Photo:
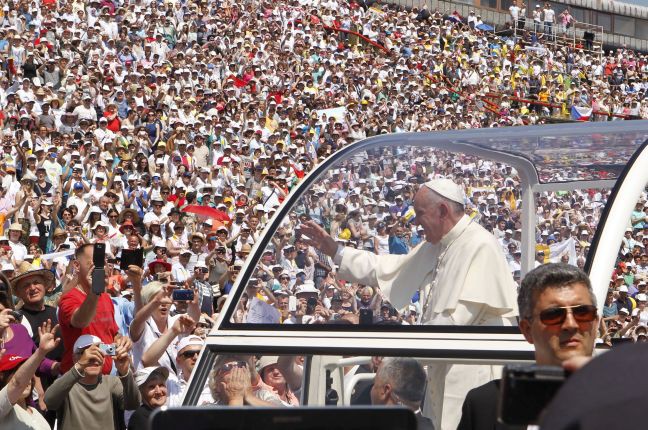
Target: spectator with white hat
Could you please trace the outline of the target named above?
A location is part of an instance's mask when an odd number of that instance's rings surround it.
[[[168,394],[167,381],[169,376],[169,372],[167,368],[161,366],[157,367],[152,366],[143,368],[137,371],[135,375],[135,382],[139,390],[142,402],[130,418],[128,424],[128,430],[147,430],[150,428],[149,423],[149,419],[153,411],[168,404]]]
[[[177,342],[176,346],[177,354],[176,362],[178,369],[178,374],[171,374],[167,383],[168,393],[168,406],[180,406],[187,389],[189,379],[198,360],[198,357],[204,346],[203,339],[195,335],[187,335]],[[210,402],[211,396],[208,387],[205,387],[197,404],[200,405]]]
[[[632,312],[635,308],[635,301],[628,296],[628,289],[627,285],[623,284],[617,288],[618,296],[616,301],[619,311],[622,309],[626,309],[628,313]]]

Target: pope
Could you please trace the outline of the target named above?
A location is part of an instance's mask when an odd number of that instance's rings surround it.
[[[340,245],[323,229],[312,220],[302,225],[301,234],[310,238],[307,243],[328,254],[339,267],[338,278],[380,288],[391,304],[398,308],[406,306],[415,292],[419,291],[421,324],[438,325],[509,326],[517,324],[517,298],[516,287],[500,246],[494,236],[465,214],[464,207],[465,198],[462,189],[450,179],[435,179],[424,184],[416,194],[413,203],[417,223],[424,229],[426,240],[404,255],[377,255],[370,252]],[[428,367],[431,402],[425,402],[430,408],[437,428],[455,428],[460,416],[461,404],[468,390],[481,380],[487,382],[497,376],[492,366],[451,366],[440,365]],[[440,397],[445,386],[445,399]],[[443,412],[443,426],[439,418]],[[467,371],[474,373],[469,378]]]

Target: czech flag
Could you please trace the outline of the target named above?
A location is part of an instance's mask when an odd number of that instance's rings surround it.
[[[591,117],[593,109],[592,108],[572,106],[571,109],[571,117],[573,120],[582,121],[589,121],[590,117]]]

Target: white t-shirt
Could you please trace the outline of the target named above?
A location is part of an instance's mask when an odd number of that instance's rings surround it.
[[[511,17],[515,20],[518,20],[519,18],[519,14],[520,10],[519,6],[515,5],[511,5],[509,9]]]
[[[188,384],[181,375],[177,376],[170,374],[167,380],[167,391],[168,395],[167,402],[167,406],[174,407],[182,406],[182,402],[185,391]],[[201,392],[197,405],[200,406],[213,403],[213,398],[208,384],[207,383]]]
[[[173,264],[172,269],[172,275],[176,282],[183,282],[190,278],[191,274],[188,268],[189,267],[185,268],[181,263],[178,262]]]
[[[25,257],[28,253],[26,246],[20,242],[16,243],[9,241],[9,246],[10,246],[13,253],[13,258],[19,263],[23,261]]]
[[[554,22],[555,15],[555,11],[552,9],[545,9],[543,10],[544,14],[544,22]]]
[[[640,313],[640,309],[637,308],[633,310],[632,315],[634,317],[639,316],[639,324],[644,326],[648,325],[648,308],[646,308],[641,312]]]
[[[132,351],[133,355],[133,363],[136,371],[143,368],[142,359],[143,354],[162,334],[158,329],[153,317],[150,317],[146,323],[143,331],[138,341],[134,342]],[[160,358],[158,362],[160,366],[166,367],[170,373],[174,374],[177,367],[176,361],[177,351],[176,345],[183,336],[178,336],[167,348],[165,352]],[[171,328],[180,315],[168,316],[167,325],[167,331]]]

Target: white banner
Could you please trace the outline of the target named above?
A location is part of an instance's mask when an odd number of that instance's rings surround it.
[[[66,257],[74,254],[75,250],[71,249],[73,250],[69,250],[52,253],[41,255],[41,259],[46,260],[53,260],[57,258],[64,257]]]
[[[254,297],[251,300],[249,309],[246,320],[247,323],[266,324],[280,324],[280,313],[278,309]]]
[[[564,241],[555,243],[550,245],[550,252],[549,261],[553,263],[560,262],[563,255],[569,255],[569,264],[573,265],[577,265],[577,255],[575,247],[575,241],[573,237],[572,237]]]
[[[332,117],[339,121],[343,121],[347,111],[345,106],[340,106],[340,107],[318,110],[316,112],[319,120],[322,116],[322,115],[326,115],[327,120]]]

